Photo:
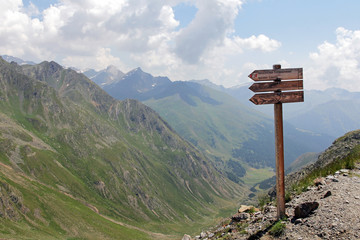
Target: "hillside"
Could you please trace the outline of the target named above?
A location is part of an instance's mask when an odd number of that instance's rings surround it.
[[[0,59],[0,117],[1,180],[8,192],[2,192],[5,198],[10,198],[9,204],[13,206],[13,210],[0,218],[4,227],[0,233],[0,237],[17,236],[17,240],[24,237],[24,229],[34,229],[34,236],[46,239],[50,235],[56,238],[76,237],[85,239],[89,234],[94,238],[113,239],[115,235],[138,239],[152,238],[148,231],[176,234],[185,229],[193,229],[197,226],[194,222],[206,216],[210,220],[223,207],[231,206],[243,196],[243,189],[222,177],[211,166],[205,157],[180,137],[150,108],[134,100],[118,101],[114,99],[83,75],[72,70],[63,68],[55,62],[44,62],[40,64],[20,66],[14,63],[10,64]],[[99,216],[108,216],[124,225],[113,224]],[[21,206],[13,201],[14,192],[17,199],[21,199]],[[135,229],[129,225],[140,227]]]
[[[109,94],[118,99],[135,98],[157,111],[173,128],[181,136],[193,144],[212,160],[216,167],[231,179],[236,182],[244,181],[250,185],[269,177],[273,174],[269,167],[274,167],[274,147],[273,124],[272,120],[257,111],[245,106],[229,95],[194,82],[171,82],[167,77],[154,77],[138,68],[130,72],[114,83],[103,87]],[[314,135],[300,131],[287,124],[285,133],[286,145],[286,165],[288,165],[302,153],[310,151],[321,151],[326,147],[328,140],[326,136],[320,135]]]
[[[285,179],[286,185],[292,187],[288,190],[293,192],[287,197],[286,210],[287,218],[277,221],[276,216],[276,208],[272,201],[262,206],[261,210],[249,207],[243,206],[231,217],[223,220],[220,225],[208,231],[204,231],[194,238],[184,235],[184,239],[254,239],[302,239],[306,240],[321,239],[360,239],[359,231],[360,225],[359,221],[360,213],[359,201],[360,197],[360,130],[349,133],[338,139],[323,153],[319,157],[317,161],[301,170],[296,174],[291,174]],[[296,181],[288,181],[296,176]]]

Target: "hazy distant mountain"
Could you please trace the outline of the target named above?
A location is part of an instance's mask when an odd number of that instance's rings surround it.
[[[122,100],[130,98],[131,99],[145,100],[147,97],[148,92],[155,90],[156,91],[161,88],[170,84],[172,82],[166,77],[153,77],[151,74],[143,72],[141,68],[137,68],[127,73],[120,79],[110,84],[104,85],[103,88],[104,90],[117,99]]]
[[[301,103],[292,103],[283,105],[283,109],[284,120],[291,124],[295,127],[315,134],[317,133],[330,135],[333,138],[338,137],[350,131],[355,130],[360,128],[360,103],[360,92],[350,92],[343,89],[331,88],[323,91],[315,90],[305,90],[304,96],[305,101]],[[216,87],[215,88],[231,95],[247,106],[262,112],[271,117],[273,117],[273,105],[262,105],[260,106],[252,104],[249,100],[254,93],[247,88],[252,84],[250,82],[248,85],[230,88],[224,88],[220,86]]]
[[[6,61],[10,63],[11,62],[15,62],[20,65],[26,65],[24,64],[33,65],[37,64],[31,61],[25,61],[19,58],[7,55],[2,55],[1,57]]]
[[[124,75],[124,73],[122,72],[114,66],[110,65],[106,69],[99,71],[98,71],[91,69],[87,70],[82,73],[86,76],[101,87],[103,88],[106,85],[112,84],[118,82],[116,81],[121,81],[121,79]]]
[[[308,110],[298,114],[294,114],[294,116],[288,117],[287,121],[291,123],[295,126],[299,128],[307,130],[313,132],[326,133],[332,136],[337,137],[342,136],[344,133],[352,131],[360,128],[360,98],[355,100],[332,100],[325,103],[320,104]]]

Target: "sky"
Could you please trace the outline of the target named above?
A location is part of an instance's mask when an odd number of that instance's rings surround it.
[[[195,80],[208,79],[217,84],[229,87],[240,85],[251,81],[247,76],[255,69],[271,69],[273,64],[281,64],[283,68],[304,68],[304,88],[322,90],[333,87],[343,88],[352,91],[360,91],[360,0],[165,0],[4,0],[0,0],[0,55],[9,55],[34,62],[55,61],[64,66],[85,70],[90,68],[100,70],[112,64],[125,73],[138,67],[155,76],[167,76],[172,80]]]

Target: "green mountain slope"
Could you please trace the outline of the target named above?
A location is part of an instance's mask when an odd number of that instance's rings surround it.
[[[35,184],[45,184],[50,195],[61,193],[72,197],[81,203],[90,206],[98,212],[123,222],[144,228],[167,233],[176,233],[194,226],[194,221],[206,215],[211,219],[216,213],[215,209],[220,205],[225,206],[233,204],[243,195],[243,189],[222,177],[213,169],[205,157],[176,134],[153,110],[134,100],[116,101],[83,75],[62,67],[54,62],[45,62],[32,66],[20,66],[0,60],[0,112],[3,116],[1,120],[0,133],[0,160],[3,165],[33,179]],[[67,215],[60,210],[44,217],[46,221],[57,221],[58,227],[65,235],[72,235],[67,222],[62,221]],[[29,225],[37,207],[33,201],[39,193],[34,190],[32,199],[24,200],[23,204],[31,210],[23,215],[23,220]],[[92,220],[92,216],[73,216],[71,222],[81,222],[82,218],[91,223],[90,228],[96,225],[96,219]],[[25,196],[21,184],[9,183],[11,187]],[[74,226],[74,236],[83,236],[83,228]],[[44,203],[40,209],[51,211],[51,203]],[[46,226],[45,222],[34,227],[38,232]],[[6,172],[2,172],[5,180],[10,179]],[[128,231],[136,235],[138,231],[124,230],[124,234]],[[16,223],[10,223],[11,227],[15,227]],[[4,231],[4,235],[13,233]]]
[[[260,168],[269,166],[274,167],[274,144],[273,121],[262,114],[243,105],[228,94],[195,83],[185,82],[175,82],[172,87],[178,91],[171,90],[169,88],[147,100],[144,103],[156,110],[178,133],[214,159],[219,163],[223,161],[228,162],[229,159],[244,163],[253,167]],[[298,131],[290,125],[285,124],[285,149],[286,165],[288,165],[302,153],[310,151],[319,151],[323,149],[324,145],[324,137],[312,135],[305,132]],[[191,90],[180,90],[185,88],[195,90],[197,94],[191,93]],[[184,92],[188,92],[187,96]]]

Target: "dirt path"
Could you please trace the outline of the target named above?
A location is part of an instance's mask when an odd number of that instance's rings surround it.
[[[277,211],[275,206],[269,205],[265,206],[263,211],[252,213],[241,213],[223,221],[225,223],[207,232],[203,232],[193,239],[206,239],[210,240],[219,239],[236,240],[257,239],[268,240],[272,239],[295,240],[317,240],[321,239],[344,240],[356,240],[360,239],[360,165],[357,165],[355,169],[338,171],[335,175],[328,176],[319,180],[318,186],[309,187],[307,191],[300,194],[286,204],[286,213],[289,218],[281,223],[286,226],[280,236],[276,237],[269,234],[270,230],[277,220],[276,215]],[[305,217],[295,217],[295,208],[305,203],[312,206],[316,206],[312,212]],[[232,220],[235,217],[243,220]]]
[[[297,220],[297,223],[288,223],[283,239],[307,239],[311,240],[318,239],[360,239],[360,172],[358,165],[356,170],[345,172],[329,176],[325,180],[326,185],[321,185],[306,192],[294,199],[289,204],[288,213],[291,218],[294,214],[294,210],[290,211],[292,207],[296,206],[301,203],[314,201],[319,203],[319,207],[309,217]]]
[[[179,239],[179,236],[171,235],[167,235],[159,233],[157,233],[145,230],[128,224],[126,224],[110,218],[110,217],[100,214],[98,214],[102,217],[114,223],[128,228],[137,230],[145,233],[149,235],[154,239],[161,240],[172,240]]]

